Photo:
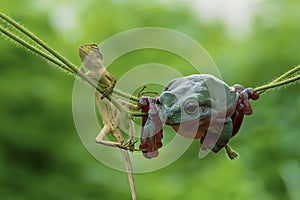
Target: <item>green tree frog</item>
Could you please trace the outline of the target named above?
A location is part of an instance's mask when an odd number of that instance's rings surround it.
[[[201,149],[206,151],[211,150],[216,153],[225,146],[226,146],[230,138],[235,135],[238,131],[242,122],[244,114],[248,115],[253,113],[249,101],[249,99],[257,100],[260,96],[251,88],[244,89],[244,87],[240,85],[229,86],[223,81],[209,74],[197,74],[175,79],[171,81],[166,85],[157,101],[157,105],[159,106],[160,117],[165,124],[172,126],[175,131],[185,137],[190,138],[201,138]]]

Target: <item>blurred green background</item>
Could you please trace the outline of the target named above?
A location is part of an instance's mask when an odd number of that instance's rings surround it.
[[[300,2],[296,0],[278,1],[271,0],[257,1],[248,8],[246,2],[246,11],[253,11],[251,21],[242,20],[247,13],[237,6],[241,4],[230,1],[230,5],[215,1],[211,1],[218,9],[210,11],[207,1],[154,0],[146,2],[139,1],[103,0],[74,1],[60,0],[29,0],[19,1],[1,0],[1,11],[19,21],[76,64],[80,65],[77,49],[80,44],[92,42],[98,43],[115,34],[133,28],[149,26],[169,28],[179,31],[191,37],[204,46],[216,63],[225,81],[230,85],[237,83],[254,87],[265,83],[294,66],[300,63],[300,24]],[[126,174],[106,167],[91,156],[82,144],[76,132],[72,116],[72,90],[74,79],[49,66],[45,61],[27,52],[1,37],[0,42],[0,168],[0,198],[4,200],[55,199],[89,200],[104,199],[130,199],[130,191]],[[218,154],[209,154],[205,159],[198,159],[199,141],[195,141],[186,153],[178,160],[168,167],[151,173],[135,175],[137,194],[139,200],[170,199],[219,199],[223,200],[282,199],[300,200],[300,153],[299,142],[300,102],[299,85],[295,84],[284,89],[272,91],[263,95],[259,101],[253,103],[254,115],[246,117],[238,136],[231,140],[231,144],[240,154],[240,158],[233,162],[228,159],[223,151]],[[117,77],[138,64],[154,62],[180,67],[186,74],[190,74],[189,67],[184,68],[184,63],[177,62],[176,56],[152,52],[131,53],[112,65],[111,72]],[[228,14],[232,17],[221,17],[224,12]]]

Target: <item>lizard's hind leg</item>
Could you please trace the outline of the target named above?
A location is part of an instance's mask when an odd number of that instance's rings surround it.
[[[121,148],[121,149],[134,151],[137,149],[134,149],[134,143],[136,142],[130,142],[124,143],[124,139],[119,129],[111,130],[112,129],[108,126],[104,126],[103,128],[97,136],[95,140],[96,140],[96,143],[101,144],[106,146],[115,147]],[[118,142],[104,140],[104,139],[111,131],[114,137],[117,141]]]
[[[95,140],[96,140],[96,143],[108,146],[122,148],[122,149],[126,149],[128,148],[123,145],[123,140],[118,140],[121,142],[116,142],[104,140],[105,137],[111,132],[111,128],[108,126],[106,124],[97,136]]]

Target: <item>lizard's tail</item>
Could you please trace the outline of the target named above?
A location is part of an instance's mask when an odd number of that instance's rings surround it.
[[[132,200],[136,200],[137,198],[136,199],[136,194],[134,180],[132,169],[132,167],[128,151],[126,150],[121,150],[121,153],[124,160],[126,169],[128,176],[131,192],[132,196]]]

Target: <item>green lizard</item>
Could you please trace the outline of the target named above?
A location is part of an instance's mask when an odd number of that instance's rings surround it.
[[[102,61],[103,57],[99,50],[98,46],[95,44],[84,44],[86,45],[81,45],[79,48],[79,54],[82,61],[84,65],[88,70],[89,71],[85,74],[93,80],[98,82],[99,81],[101,85],[105,87],[105,91],[101,97],[101,99],[112,93],[114,87],[116,83],[116,79],[107,71]],[[80,69],[83,70],[83,68]]]
[[[119,110],[105,97],[112,93],[114,87],[116,82],[115,78],[107,71],[103,63],[103,57],[99,50],[98,46],[95,44],[86,44],[79,47],[79,54],[81,59],[88,71],[85,71],[82,67],[81,70],[87,76],[94,81],[99,81],[100,84],[105,87],[105,92],[106,93],[102,94],[96,91],[95,97],[97,106],[100,114],[103,121],[104,126],[96,138],[97,143],[109,146],[121,148],[121,153],[123,157],[125,163],[131,190],[132,198],[134,200],[136,199],[136,195],[133,175],[131,163],[129,155],[127,150],[132,150],[134,143],[134,136],[132,124],[130,125],[131,133],[129,142],[124,142],[123,136],[119,127],[120,123],[121,114]],[[104,140],[105,136],[109,134],[110,132],[116,140],[116,142],[112,141],[108,141]]]

